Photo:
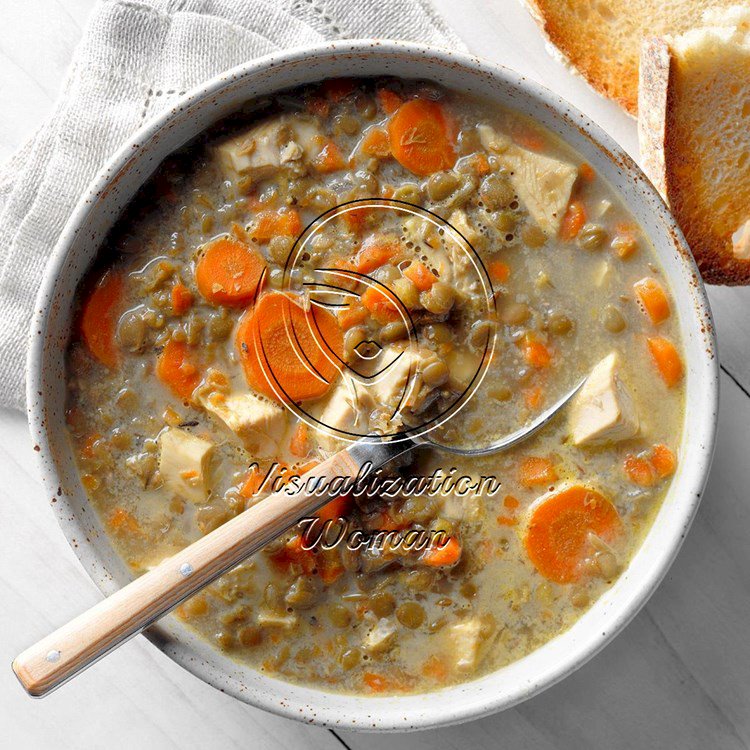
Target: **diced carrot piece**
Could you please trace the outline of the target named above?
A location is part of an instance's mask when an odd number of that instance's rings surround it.
[[[343,157],[337,145],[332,141],[326,141],[317,156],[312,159],[313,165],[318,172],[326,174],[341,170],[347,168],[347,163]]]
[[[158,379],[182,400],[187,401],[191,399],[193,392],[200,382],[201,376],[198,368],[195,363],[191,360],[192,350],[186,343],[170,339],[164,347],[157,359],[156,372]]]
[[[530,335],[526,335],[521,341],[521,345],[525,361],[530,365],[538,369],[547,368],[553,359],[550,351],[537,337]]]
[[[236,347],[250,386],[273,399],[295,402],[318,398],[328,392],[340,372],[336,363],[343,361],[343,333],[336,319],[330,312],[317,306],[306,310],[291,297],[280,292],[267,292],[240,320],[236,336]]]
[[[195,282],[202,296],[212,304],[230,306],[245,306],[254,299],[265,278],[266,262],[262,255],[243,242],[229,237],[222,237],[211,242],[206,245],[195,267]]]
[[[116,507],[109,516],[108,523],[109,527],[117,534],[126,534],[130,535],[140,533],[140,525],[134,515],[122,507]]]
[[[287,573],[296,568],[300,570],[305,574],[310,575],[316,568],[316,563],[315,556],[311,550],[304,549],[302,537],[297,533],[280,549],[273,552],[269,555],[269,560],[277,571]]]
[[[391,152],[389,138],[387,132],[381,128],[377,127],[373,127],[366,132],[361,143],[361,151],[368,156],[384,159],[390,156]]]
[[[360,303],[352,303],[347,307],[343,308],[338,312],[337,317],[340,327],[345,331],[364,322],[368,316],[368,311]]]
[[[353,504],[352,498],[348,495],[342,495],[332,500],[320,508],[315,514],[321,521],[334,520],[341,518],[345,518],[351,509]]]
[[[171,293],[172,311],[177,315],[182,315],[190,309],[193,303],[193,296],[189,289],[185,285],[179,282],[173,286]]]
[[[491,172],[491,168],[488,159],[484,153],[478,152],[470,157],[470,163],[475,174],[479,177],[485,176]]]
[[[422,674],[439,682],[443,682],[447,678],[448,670],[444,662],[437,655],[431,655],[425,662],[422,670]]]
[[[653,337],[647,339],[647,344],[652,357],[659,372],[667,387],[673,387],[679,383],[683,377],[684,371],[682,359],[677,349],[673,343],[667,339],[662,337]]]
[[[309,435],[309,428],[306,423],[300,422],[295,430],[291,439],[290,448],[291,454],[297,457],[303,458],[307,456],[311,449],[311,443]]]
[[[358,277],[347,274],[336,274],[331,276],[335,285],[352,291],[356,289],[359,283]],[[357,266],[353,261],[347,258],[336,257],[327,263],[330,268],[348,272],[357,272]]]
[[[650,461],[640,456],[629,455],[625,457],[624,465],[625,473],[633,484],[646,487],[651,486],[656,482],[655,470]]]
[[[616,225],[615,229],[616,233],[611,245],[617,256],[622,260],[626,260],[634,254],[638,248],[638,237],[639,231],[637,226],[633,224],[625,222],[621,222]]]
[[[608,542],[612,541],[622,532],[622,523],[613,504],[597,491],[578,485],[556,493],[532,506],[532,511],[524,539],[524,546],[531,562],[541,575],[548,579],[561,584],[574,582],[582,576],[582,565],[590,545],[588,534],[592,533]]]
[[[507,495],[503,501],[503,506],[511,510],[516,510],[520,505],[520,501],[515,497],[511,495]]]
[[[388,125],[392,154],[404,168],[419,176],[426,176],[438,171],[449,169],[455,164],[456,154],[451,125],[442,106],[438,102],[422,99],[413,99],[403,103],[390,119]]]
[[[367,207],[355,207],[357,208],[348,207],[348,209],[340,213],[340,216],[349,231],[358,234],[362,233],[368,218],[372,214],[372,210]]]
[[[124,291],[124,283],[121,275],[113,272],[108,272],[98,282],[84,302],[80,319],[80,329],[83,340],[90,354],[101,363],[112,370],[117,366],[120,356],[116,341],[116,330],[121,310]]]
[[[366,686],[370,688],[373,692],[382,692],[390,688],[388,680],[383,676],[376,673],[368,672],[363,673],[363,680]]]
[[[361,302],[375,320],[382,325],[398,320],[400,316],[398,304],[394,295],[383,289],[373,287],[369,287],[361,296]]]
[[[248,473],[242,485],[239,490],[239,494],[245,499],[249,499],[255,496],[259,491],[263,481],[263,476],[257,467],[253,466]]]
[[[488,264],[488,272],[491,280],[498,283],[504,283],[510,278],[510,267],[505,263],[495,259]]]
[[[518,519],[514,517],[505,515],[499,515],[496,520],[499,525],[504,526],[514,526],[518,524]]]
[[[586,222],[587,215],[584,204],[579,200],[573,200],[570,203],[562,220],[560,230],[560,237],[565,241],[571,241],[577,237],[580,231]]]
[[[80,452],[82,457],[87,458],[93,458],[95,454],[95,449],[96,443],[103,437],[98,433],[93,433],[88,436],[83,445]]]
[[[513,140],[521,147],[535,152],[539,152],[545,150],[546,142],[544,138],[539,132],[529,129],[527,130],[518,131],[513,134]]]
[[[362,245],[356,260],[358,273],[367,274],[384,265],[395,260],[401,253],[401,245],[397,239],[389,236],[379,235],[378,234],[369,236]]]
[[[336,103],[342,100],[356,89],[356,81],[351,78],[333,78],[323,81],[320,87],[321,93],[330,101]]]
[[[558,479],[558,475],[553,463],[550,459],[544,457],[528,456],[521,463],[519,473],[519,480],[522,485],[529,488],[541,485],[549,485],[553,483]]]
[[[387,114],[392,114],[400,107],[403,102],[402,98],[394,92],[386,88],[380,88],[377,92],[378,101],[382,110]]]
[[[340,554],[335,548],[328,550],[324,550],[316,556],[316,563],[317,573],[323,583],[329,585],[333,583],[337,580],[344,574],[346,569],[341,562]]]
[[[525,405],[528,409],[533,410],[539,408],[542,404],[544,392],[541,386],[533,386],[535,387],[526,388],[522,390]]]
[[[590,183],[594,181],[596,174],[593,168],[587,163],[584,163],[579,166],[579,175],[585,182]]]
[[[259,242],[266,242],[275,237],[282,236],[295,238],[299,235],[303,228],[299,214],[294,208],[284,208],[277,211],[271,210],[263,210],[258,213],[251,225],[250,232],[252,238]]]
[[[633,290],[641,305],[643,310],[648,316],[654,325],[658,325],[670,317],[670,304],[666,293],[663,287],[659,281],[651,277],[646,277],[636,282],[633,286]]]
[[[411,281],[419,291],[427,291],[438,281],[437,277],[421,262],[413,262],[403,270],[403,275]]]
[[[670,476],[675,472],[677,465],[677,458],[674,452],[667,446],[663,444],[657,444],[652,447],[651,463],[660,479]]]
[[[431,567],[447,567],[455,565],[460,559],[462,552],[462,547],[459,541],[451,535],[442,547],[438,544],[431,545],[420,555],[420,561],[424,564]]]

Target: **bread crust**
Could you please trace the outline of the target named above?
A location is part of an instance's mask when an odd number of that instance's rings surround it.
[[[563,23],[558,22],[548,10],[550,5],[555,5],[562,0],[521,0],[539,26],[547,40],[560,55],[567,67],[579,75],[599,94],[618,103],[627,113],[634,117],[638,115],[638,66],[625,61],[616,69],[605,63],[597,53],[597,45],[588,40],[582,39],[580,35]]]
[[[689,154],[685,154],[675,121],[675,59],[665,38],[647,39],[642,46],[640,65],[639,108],[640,113],[638,126],[641,161],[644,170],[670,207],[690,247],[704,281],[711,284],[738,285],[750,285],[750,261],[736,259],[731,242],[716,236],[706,217],[685,210],[682,195],[689,185],[680,185],[677,174],[686,172],[685,165],[689,165],[691,158]]]

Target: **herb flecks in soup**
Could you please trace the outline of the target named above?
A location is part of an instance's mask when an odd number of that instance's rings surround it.
[[[521,658],[570,626],[614,582],[644,537],[676,470],[685,399],[680,335],[667,284],[650,243],[614,191],[572,150],[527,117],[428,83],[390,80],[337,80],[248,105],[166,161],[125,212],[81,290],[77,324],[68,352],[68,422],[83,484],[117,550],[138,574],[262,499],[269,480],[288,481],[345,444],[342,437],[396,429],[431,418],[455,402],[485,363],[482,383],[462,410],[440,428],[440,439],[454,444],[485,445],[534,418],[587,374],[586,384],[567,411],[522,445],[498,456],[469,460],[424,450],[395,474],[428,476],[436,469],[502,481],[502,493],[397,493],[395,497],[337,497],[319,512],[320,521],[345,517],[350,529],[442,532],[444,544],[418,549],[393,544],[309,549],[296,528],[182,605],[176,614],[220,649],[268,674],[325,689],[370,694],[432,690],[476,677]],[[309,223],[338,204],[382,197],[426,208],[465,237],[481,261],[479,282],[447,242],[446,231],[428,219],[364,207],[343,212],[317,230],[291,271],[284,271],[295,241]],[[320,268],[339,275],[318,288]],[[316,418],[331,429],[314,430]]]

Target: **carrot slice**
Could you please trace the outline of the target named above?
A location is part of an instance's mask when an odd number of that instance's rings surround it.
[[[360,303],[354,303],[346,307],[341,309],[337,315],[338,323],[343,330],[347,330],[365,321],[368,316],[368,311]]]
[[[118,274],[110,272],[104,275],[91,292],[83,305],[80,321],[81,334],[86,347],[94,358],[110,369],[116,367],[119,361],[119,352],[116,342],[116,332],[124,289],[123,278]]]
[[[492,281],[500,283],[505,283],[510,276],[510,267],[505,263],[498,260],[490,262],[488,266],[488,272]]]
[[[622,530],[622,524],[616,509],[610,501],[598,492],[580,485],[576,485],[541,500],[533,506],[524,540],[524,545],[530,560],[541,575],[557,583],[569,583],[578,580],[582,574],[582,563],[589,547],[588,534],[592,533],[606,541],[613,541]]]
[[[388,124],[388,128],[393,156],[405,168],[417,175],[424,176],[453,167],[456,160],[456,155],[451,128],[443,109],[439,103],[422,99],[414,99],[403,103],[392,116]]]
[[[382,88],[377,91],[378,101],[382,110],[387,114],[393,114],[400,107],[404,100],[396,93],[386,88]]]
[[[319,153],[312,161],[313,165],[318,172],[325,174],[341,170],[347,168],[347,163],[335,142],[329,140],[323,144]]]
[[[550,351],[543,342],[531,335],[526,335],[521,341],[521,346],[526,363],[536,368],[540,369],[548,367],[553,359]]]
[[[361,295],[361,302],[368,311],[374,320],[382,325],[398,320],[400,316],[399,308],[394,295],[382,289],[374,287],[370,287]]]
[[[428,547],[420,557],[421,562],[426,565],[432,567],[448,567],[456,564],[460,559],[462,552],[462,547],[459,541],[452,535],[442,547],[436,544]]]
[[[558,479],[558,475],[551,460],[543,457],[528,456],[521,462],[519,473],[519,480],[522,485],[529,488],[540,485],[550,485]]]
[[[356,259],[358,272],[368,274],[374,270],[397,258],[401,252],[401,246],[398,240],[391,237],[380,235],[372,235],[365,240],[360,249]]]
[[[379,127],[369,128],[362,140],[360,148],[365,155],[383,159],[388,157],[391,153],[389,137],[386,131]]]
[[[336,103],[342,100],[356,89],[356,81],[351,78],[333,78],[323,81],[320,87],[321,93],[330,101]]]
[[[428,291],[438,279],[422,262],[413,262],[403,271],[403,275],[411,281],[419,291]]]
[[[666,293],[659,281],[651,277],[646,277],[636,282],[633,286],[633,290],[641,305],[643,310],[648,316],[654,325],[658,325],[670,317],[670,304]]]
[[[223,237],[208,243],[205,247],[196,265],[195,278],[197,286],[202,296],[211,304],[230,306],[244,306],[253,300],[265,277],[266,263],[263,257],[246,244],[233,238]]]
[[[652,357],[659,372],[667,387],[673,387],[679,383],[683,376],[684,370],[682,359],[677,349],[672,342],[665,338],[661,337],[652,337],[647,339],[647,344]]]
[[[171,296],[172,308],[175,315],[182,315],[190,309],[193,303],[193,296],[189,289],[179,281],[172,289]]]
[[[334,316],[326,310],[316,307],[306,311],[291,297],[279,292],[269,292],[262,296],[253,309],[246,312],[240,320],[236,336],[236,345],[247,380],[251,387],[276,400],[297,402],[321,397],[328,392],[339,371],[333,362],[340,361],[343,355],[343,333]]]
[[[165,385],[177,396],[185,401],[190,400],[193,392],[200,382],[201,378],[198,368],[191,360],[191,348],[185,343],[170,339],[164,347],[158,358],[156,368],[156,374],[159,380]]]
[[[560,238],[568,242],[576,238],[586,221],[586,212],[584,204],[580,201],[574,200],[569,204],[561,223],[560,232]]]
[[[311,444],[309,434],[309,426],[305,423],[300,421],[291,438],[290,449],[291,454],[297,457],[303,458],[307,456],[311,449]]]
[[[250,234],[253,239],[259,242],[266,242],[277,236],[297,237],[303,228],[301,219],[298,212],[291,208],[275,210],[263,210],[258,213],[250,229]]]

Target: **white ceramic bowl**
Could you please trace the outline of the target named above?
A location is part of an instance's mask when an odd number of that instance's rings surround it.
[[[186,95],[177,107],[153,120],[123,146],[78,205],[55,250],[37,300],[28,365],[28,400],[31,431],[40,453],[42,475],[59,522],[81,563],[104,594],[110,594],[130,580],[129,572],[114,551],[80,485],[66,431],[64,360],[75,290],[105,236],[123,208],[165,156],[250,98],[328,77],[392,75],[433,80],[468,93],[477,94],[526,113],[567,141],[618,190],[653,242],[671,284],[687,356],[687,408],[679,470],[645,542],[621,577],[572,628],[521,660],[475,681],[427,694],[392,697],[363,697],[328,693],[279,681],[233,662],[188,631],[175,617],[168,617],[145,633],[159,648],[202,679],[248,703],[294,719],[336,727],[390,730],[425,728],[463,721],[507,708],[543,690],[581,666],[627,624],[652,593],[676,555],[697,508],[712,456],[718,399],[718,371],[710,312],[696,268],[680,233],[662,201],[639,169],[601,130],[557,96],[510,71],[467,56],[411,44],[379,41],[357,41],[331,44],[269,56],[231,71]]]

